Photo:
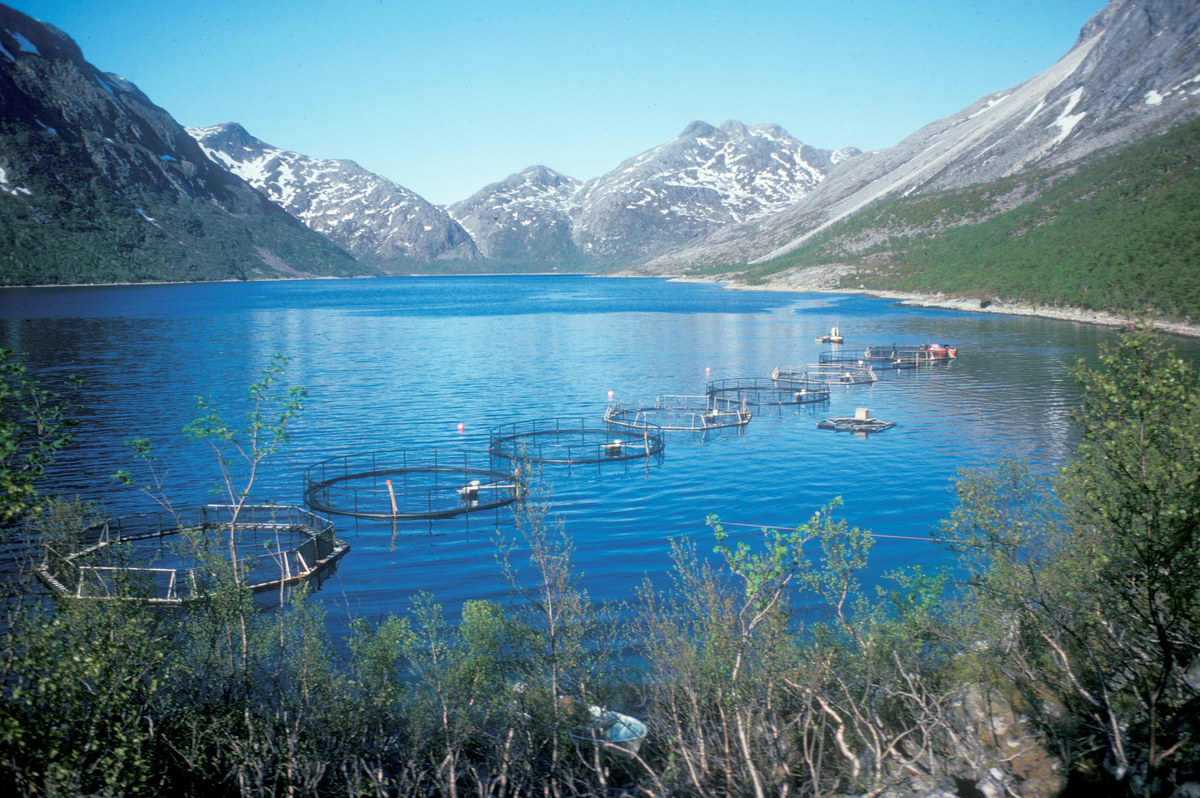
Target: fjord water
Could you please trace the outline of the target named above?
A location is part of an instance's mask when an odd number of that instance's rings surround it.
[[[1048,470],[1068,457],[1076,440],[1068,419],[1081,394],[1066,370],[1078,357],[1095,364],[1098,344],[1117,339],[1109,329],[1052,320],[896,307],[889,301],[855,296],[729,291],[707,284],[577,276],[518,276],[16,289],[0,291],[0,346],[27,353],[32,375],[54,384],[73,374],[85,379],[83,422],[74,444],[51,470],[46,491],[100,500],[114,516],[156,509],[144,496],[116,485],[109,475],[134,465],[124,440],[149,436],[168,492],[179,507],[215,501],[209,490],[220,479],[207,446],[185,440],[180,429],[195,416],[195,397],[208,396],[235,422],[245,410],[245,390],[276,351],[293,357],[286,380],[307,387],[310,396],[288,446],[269,462],[255,489],[255,499],[300,504],[304,468],[328,457],[378,450],[484,450],[492,426],[528,419],[601,419],[610,389],[619,400],[661,394],[703,394],[707,378],[767,377],[776,366],[814,363],[823,349],[813,338],[839,324],[848,350],[871,344],[951,343],[961,348],[958,361],[861,385],[835,387],[829,405],[761,411],[742,433],[669,434],[662,461],[622,466],[546,467],[553,511],[574,541],[583,586],[597,599],[631,599],[644,576],[666,587],[671,539],[693,538],[702,553],[711,550],[710,513],[735,524],[795,526],[836,497],[844,499],[837,516],[881,535],[873,555],[872,575],[905,565],[942,563],[947,556],[927,540],[952,507],[956,471],[1016,455]],[[505,596],[495,559],[496,516],[401,525],[394,540],[391,525],[335,518],[352,549],[320,591],[321,598],[356,616],[406,611],[416,592],[431,591],[453,613],[463,600]],[[817,430],[815,421],[862,407],[898,426],[868,438]],[[733,537],[753,542],[762,536],[753,526],[732,526]],[[511,537],[511,513],[500,511],[500,529]],[[1196,343],[1176,338],[1180,350],[1194,356]]]

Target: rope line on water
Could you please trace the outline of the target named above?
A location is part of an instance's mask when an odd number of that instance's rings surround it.
[[[878,538],[912,540],[930,542],[967,544],[970,542],[954,539],[932,538],[906,536],[902,536],[868,533],[873,537]],[[764,525],[745,523],[720,521],[719,524],[723,526],[737,526],[786,531],[792,531],[797,527],[788,527]]]

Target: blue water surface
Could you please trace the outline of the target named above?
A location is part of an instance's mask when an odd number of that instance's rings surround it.
[[[308,388],[310,398],[285,450],[268,462],[253,495],[283,504],[302,502],[301,473],[311,464],[331,457],[375,450],[485,450],[490,428],[529,418],[598,419],[603,416],[609,390],[619,401],[661,394],[703,394],[708,379],[769,376],[775,366],[814,363],[827,346],[813,341],[838,324],[850,350],[871,344],[955,343],[958,361],[864,386],[836,387],[828,406],[762,411],[741,434],[670,434],[662,461],[598,468],[547,467],[554,513],[573,540],[583,585],[595,599],[628,600],[645,577],[667,586],[672,538],[695,538],[702,552],[712,549],[707,514],[735,524],[795,526],[838,496],[845,502],[838,516],[884,536],[876,545],[870,577],[907,564],[943,564],[947,556],[927,540],[953,506],[953,481],[960,468],[982,466],[1006,456],[1028,458],[1045,471],[1064,461],[1076,443],[1069,418],[1081,395],[1066,370],[1078,358],[1095,363],[1098,345],[1117,336],[1106,328],[1052,320],[898,307],[886,300],[853,296],[730,291],[708,284],[578,276],[481,276],[0,290],[0,346],[27,353],[33,375],[57,385],[70,373],[85,378],[83,422],[75,443],[51,469],[48,491],[97,499],[115,515],[154,509],[146,497],[117,485],[109,475],[134,465],[124,440],[149,436],[171,498],[180,507],[208,502],[219,477],[212,451],[180,433],[204,395],[238,421],[247,387],[277,351],[293,358],[286,380]],[[353,548],[318,594],[341,612],[372,617],[406,611],[415,592],[432,591],[451,613],[466,599],[505,597],[492,542],[497,526],[511,536],[511,516],[506,512],[470,519],[391,525],[336,519]],[[815,421],[862,407],[898,426],[868,439],[818,430]],[[762,533],[738,525],[734,537],[754,541]],[[1194,356],[1193,341],[1175,342]]]

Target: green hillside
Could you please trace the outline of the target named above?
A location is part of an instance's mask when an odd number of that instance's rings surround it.
[[[19,133],[0,136],[0,149],[38,151],[37,167],[22,174],[21,183],[29,192],[0,192],[0,285],[249,279],[308,275],[341,276],[373,272],[324,239],[316,235],[249,189],[222,191],[223,206],[178,192],[139,188],[140,197],[116,191],[113,182],[97,176],[84,144],[69,143],[49,133]],[[132,147],[112,144],[109,149],[122,153]]]
[[[848,285],[979,297],[1163,315],[1175,319],[1200,318],[1200,126],[1198,119],[1142,144],[1055,170],[1028,171],[1001,181],[960,190],[881,201],[850,218],[796,252],[742,272],[743,279],[753,283],[792,267],[839,264],[856,266],[858,273],[842,281]]]

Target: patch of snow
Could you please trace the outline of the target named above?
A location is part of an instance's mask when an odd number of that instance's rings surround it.
[[[178,162],[177,159],[169,155],[163,155],[159,156],[161,160],[173,162]]]
[[[158,225],[157,221],[153,218],[148,216],[143,210],[139,208],[133,209],[147,221],[153,224]]]
[[[16,32],[9,32],[17,42],[20,51],[32,53],[36,55],[41,55],[38,49],[33,43],[20,33]]]
[[[1049,146],[1053,147],[1063,142],[1069,135],[1077,124],[1086,116],[1086,111],[1072,116],[1071,112],[1082,98],[1083,88],[1079,87],[1069,95],[1067,104],[1057,119],[1050,123],[1047,128],[1057,126],[1060,130],[1059,134]]]
[[[1145,101],[1147,105],[1154,106],[1160,105],[1165,97],[1154,90],[1151,90],[1145,94]]]
[[[15,62],[16,60],[14,56],[10,53],[0,44],[0,52],[11,61]]]
[[[1011,95],[1005,95],[996,99],[987,101],[985,107],[967,117],[967,119],[972,119],[990,110]]]
[[[0,186],[7,184],[7,180],[6,171],[3,167],[0,167]]]

